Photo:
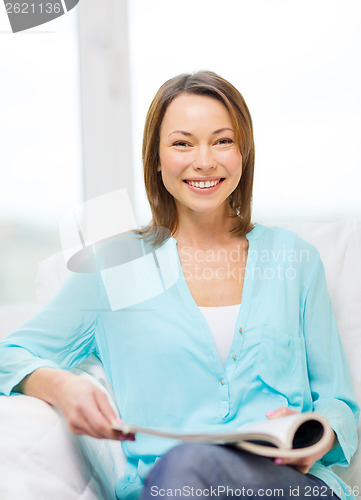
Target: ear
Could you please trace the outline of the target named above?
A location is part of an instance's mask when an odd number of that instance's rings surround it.
[[[161,166],[159,162],[157,169],[157,172],[161,172]]]

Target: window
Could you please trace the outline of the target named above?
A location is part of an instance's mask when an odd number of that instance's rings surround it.
[[[5,25],[5,18],[1,18],[0,51],[0,134],[1,138],[0,159],[1,170],[0,201],[0,304],[35,302],[34,280],[39,261],[61,250],[58,232],[58,222],[62,214],[82,198],[81,142],[80,121],[78,43],[77,36],[77,13],[75,8],[69,13],[51,22],[28,31],[12,34],[9,25]]]

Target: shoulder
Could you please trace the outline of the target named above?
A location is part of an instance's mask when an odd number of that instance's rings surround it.
[[[309,285],[317,269],[322,263],[319,251],[316,247],[306,239],[300,236],[296,231],[286,228],[278,226],[267,226],[260,224],[256,224],[254,229],[250,234],[255,230],[255,238],[257,242],[255,246],[256,257],[259,262],[263,262],[288,272],[288,275],[294,277],[294,285],[297,281],[302,288],[307,288]]]
[[[271,249],[277,248],[292,251],[297,251],[307,253],[312,260],[319,259],[319,252],[316,246],[311,243],[306,239],[300,236],[296,231],[280,226],[268,226],[256,223],[253,230],[258,230],[257,233],[260,248]]]

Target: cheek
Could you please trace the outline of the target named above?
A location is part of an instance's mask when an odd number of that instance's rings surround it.
[[[228,156],[227,163],[228,169],[230,174],[235,177],[240,177],[242,173],[242,157],[240,153],[236,151],[230,151],[229,158]]]
[[[163,175],[176,175],[184,169],[187,165],[186,158],[185,160],[185,155],[180,154],[173,151],[163,151],[160,156],[160,169],[163,173]]]

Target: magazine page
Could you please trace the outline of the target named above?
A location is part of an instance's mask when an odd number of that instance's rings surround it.
[[[150,427],[152,428],[124,424],[118,420],[112,425],[113,429],[121,431],[126,434],[131,433],[145,433],[145,434],[184,441],[211,443],[234,444],[248,451],[266,456],[296,456],[305,456],[316,451],[323,446],[324,442],[329,439],[332,430],[323,416],[312,412],[305,412],[275,419],[248,423],[233,431],[210,433],[191,433],[179,431],[172,431],[162,428]],[[282,449],[283,455],[279,455]]]

